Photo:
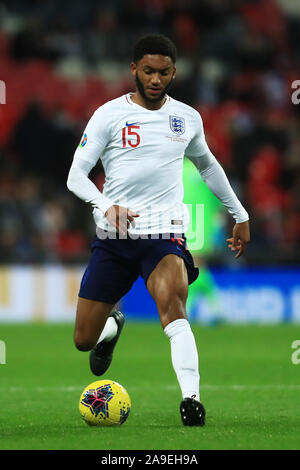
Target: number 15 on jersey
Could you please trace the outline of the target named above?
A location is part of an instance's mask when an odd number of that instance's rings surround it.
[[[127,144],[133,148],[137,147],[140,143],[140,136],[138,132],[135,131],[140,129],[140,126],[133,125],[131,126],[127,126],[122,129],[122,136],[123,148],[127,148]]]

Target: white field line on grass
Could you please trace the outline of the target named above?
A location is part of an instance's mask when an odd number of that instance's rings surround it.
[[[205,384],[200,386],[200,391],[206,390],[220,392],[229,391],[270,390],[274,390],[295,391],[300,390],[300,384],[265,384],[255,385],[251,384],[221,385],[213,385]],[[38,392],[74,392],[83,391],[85,385],[81,386],[78,385],[74,386],[52,386],[44,387],[40,386],[32,387],[23,387],[13,386],[5,388],[5,392],[23,392],[27,391]],[[163,385],[160,387],[155,387],[156,389],[159,388],[162,390],[172,391],[179,390],[177,385]],[[135,391],[143,389],[149,388],[149,386],[126,386],[128,391]]]

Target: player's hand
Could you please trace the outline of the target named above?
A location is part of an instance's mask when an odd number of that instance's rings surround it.
[[[247,243],[250,241],[250,234],[249,221],[245,221],[247,222],[240,223],[236,223],[233,228],[233,237],[226,240],[228,242],[228,246],[231,250],[232,251],[238,251],[238,252],[235,256],[235,258],[239,258],[244,252],[246,248]]]
[[[114,226],[121,235],[126,235],[131,223],[133,228],[135,227],[135,222],[134,218],[140,215],[132,211],[125,207],[117,205],[113,205],[106,211],[105,215],[110,224]]]

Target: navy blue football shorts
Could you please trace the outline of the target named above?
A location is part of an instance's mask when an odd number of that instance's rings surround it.
[[[189,284],[195,281],[199,274],[199,270],[194,265],[193,259],[191,254],[186,247],[186,239],[183,235],[177,236],[174,234],[155,235],[156,238],[151,238],[151,235],[141,238],[134,239],[129,237],[125,239],[119,238],[117,233],[117,238],[113,239],[109,238],[101,239],[96,236],[91,246],[92,254],[88,265],[82,279],[79,292],[79,297],[114,304],[118,302],[131,288],[133,284],[140,275],[146,284],[149,276],[159,262],[165,255],[172,254],[178,255],[184,260],[187,270]]]

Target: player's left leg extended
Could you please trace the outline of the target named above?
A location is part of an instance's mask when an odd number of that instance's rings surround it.
[[[181,257],[170,253],[162,258],[150,275],[147,281],[147,289],[155,301],[159,314],[161,323],[165,333],[169,337],[171,345],[171,354],[172,362],[182,393],[183,399],[181,403],[180,408],[183,424],[188,425],[198,425],[203,426],[205,423],[205,410],[200,401],[198,355],[195,339],[186,315],[186,303],[188,292],[188,276],[184,261]]]

